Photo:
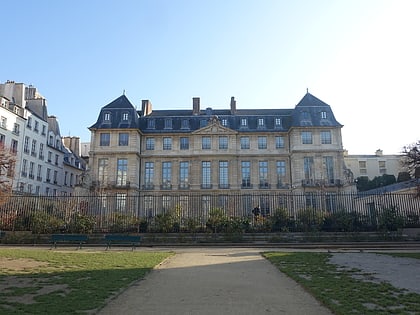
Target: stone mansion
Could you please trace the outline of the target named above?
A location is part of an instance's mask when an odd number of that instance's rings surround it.
[[[91,138],[89,157],[91,186],[104,192],[112,191],[122,197],[139,192],[153,196],[198,192],[202,194],[262,194],[278,192],[291,193],[306,193],[323,191],[334,193],[351,191],[353,180],[345,168],[341,130],[342,126],[336,119],[330,106],[307,92],[297,105],[290,109],[239,109],[233,96],[230,101],[230,108],[224,109],[200,108],[200,97],[192,98],[192,108],[183,110],[153,110],[150,100],[143,100],[141,110],[137,110],[124,94],[101,109],[97,120],[90,128]]]

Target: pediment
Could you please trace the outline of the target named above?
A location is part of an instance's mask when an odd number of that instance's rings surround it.
[[[212,117],[209,121],[208,125],[204,127],[193,132],[193,134],[206,134],[204,135],[211,134],[222,134],[226,135],[233,134],[237,134],[237,132],[231,129],[221,125],[219,120],[215,117]]]

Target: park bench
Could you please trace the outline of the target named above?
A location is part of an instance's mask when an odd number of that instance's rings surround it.
[[[141,240],[141,236],[134,235],[114,234],[106,234],[104,239],[107,245],[107,246],[106,250],[110,249],[112,244],[128,245],[132,246],[132,251],[138,245],[139,245]]]
[[[52,242],[55,249],[57,247],[57,243],[76,243],[79,245],[79,249],[81,249],[83,243],[87,243],[88,239],[88,236],[83,234],[52,234],[51,238],[51,242]]]

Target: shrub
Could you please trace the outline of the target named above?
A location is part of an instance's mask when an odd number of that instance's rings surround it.
[[[303,209],[298,212],[297,225],[298,229],[299,229],[306,232],[311,231],[319,231],[321,228],[324,221],[325,216],[325,212],[311,208],[305,208],[307,209]]]
[[[96,223],[95,217],[78,213],[76,213],[71,219],[69,223],[67,228],[70,233],[92,233]]]
[[[38,234],[48,234],[55,233],[60,231],[64,225],[64,220],[61,219],[55,216],[43,211],[35,211],[30,215],[29,220],[31,224],[31,229],[33,233]]]
[[[206,227],[215,233],[220,232],[222,232],[223,228],[227,224],[228,218],[223,210],[224,209],[217,208],[213,208],[215,209],[211,209],[209,213],[209,217],[206,222]]]
[[[128,215],[119,213],[113,213],[109,219],[111,221],[110,224],[109,231],[112,233],[138,232],[139,220],[138,218],[132,215]]]
[[[384,231],[397,231],[397,230],[402,228],[404,223],[404,220],[402,216],[397,213],[397,209],[394,205],[389,207],[383,208],[382,211],[379,215],[378,219],[379,225],[378,223],[379,230]]]
[[[289,217],[288,211],[282,208],[278,208],[280,209],[276,209],[271,217],[269,217],[269,222],[268,220],[269,226],[271,231],[276,232],[284,232],[289,231],[293,224],[293,222]]]

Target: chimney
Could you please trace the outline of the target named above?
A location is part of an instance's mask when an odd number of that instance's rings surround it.
[[[193,97],[193,115],[199,115],[200,111],[200,98],[198,97]]]
[[[148,100],[142,100],[142,114],[143,116],[147,116],[151,114],[152,112],[152,103]]]
[[[230,103],[231,113],[232,115],[236,114],[236,101],[234,97],[232,95]]]
[[[65,146],[71,150],[75,155],[80,156],[80,138],[78,137],[73,137],[67,136],[62,138]]]
[[[383,155],[383,151],[381,149],[377,149],[379,150],[376,150],[375,155],[378,156],[382,156]]]

